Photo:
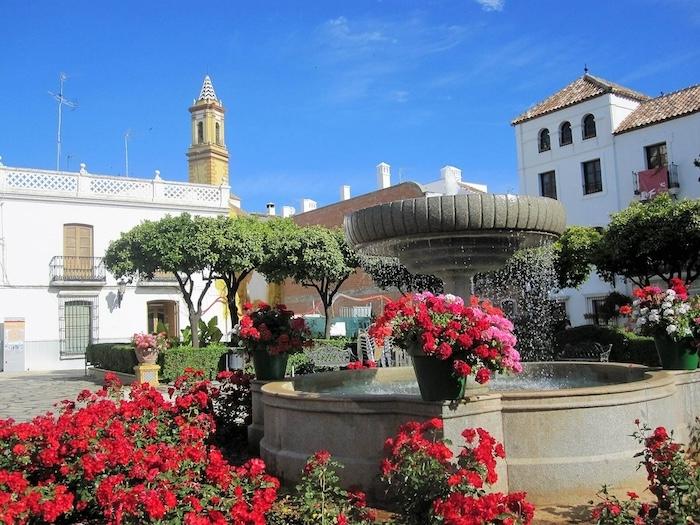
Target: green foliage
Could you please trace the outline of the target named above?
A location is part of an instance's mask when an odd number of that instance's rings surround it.
[[[577,288],[586,281],[592,269],[592,260],[596,249],[601,239],[601,233],[594,227],[570,226],[553,245],[558,284],[559,288]]]
[[[271,256],[258,268],[270,281],[280,282],[289,277],[302,286],[313,288],[317,291],[324,307],[325,321],[325,336],[329,337],[330,323],[328,311],[335,295],[342,284],[360,265],[359,255],[346,243],[343,232],[339,229],[331,230],[321,226],[299,227],[290,222],[272,221],[277,224],[275,233],[270,241]]]
[[[98,368],[129,374],[134,374],[133,367],[138,364],[133,345],[125,343],[98,343],[88,345],[86,352],[86,358],[88,363]]]
[[[198,324],[199,342],[201,346],[208,346],[214,344],[218,344],[224,335],[218,327],[218,316],[214,316],[206,323],[200,319]],[[182,339],[181,344],[183,346],[192,346],[192,331],[190,326],[188,326],[181,330]]]
[[[658,366],[658,356],[653,338],[638,336],[631,332],[615,327],[592,325],[584,325],[559,331],[555,337],[557,349],[567,344],[575,344],[583,342],[596,342],[604,345],[613,344],[609,361],[643,364],[649,366]]]
[[[211,274],[211,269],[217,261],[217,255],[213,249],[212,240],[213,236],[211,219],[197,216],[193,218],[187,212],[177,216],[168,215],[157,221],[145,221],[128,231],[121,234],[120,238],[111,242],[105,253],[104,260],[105,267],[117,277],[133,278],[140,277],[152,278],[155,272],[162,271],[173,273],[176,277],[189,312],[190,326],[196,326],[202,313],[202,302],[213,280],[207,278],[197,297],[194,296],[194,280],[203,273]],[[194,347],[199,346],[198,333],[194,330],[192,336]]]
[[[224,369],[225,360],[224,355],[228,352],[228,348],[222,345],[212,345],[207,347],[194,348],[190,346],[183,346],[171,348],[159,355],[158,362],[161,366],[161,377],[164,382],[171,381],[184,374],[185,369],[190,368],[203,371],[205,379],[215,379],[217,372]]]
[[[287,360],[286,375],[292,375],[292,371],[296,375],[303,375],[313,373],[315,372],[314,364],[305,352],[299,352],[301,353],[291,354]]]
[[[389,257],[363,256],[360,259],[362,269],[372,278],[376,285],[385,290],[389,290],[392,288],[397,288],[402,295],[411,292],[418,292],[429,291],[436,294],[443,293],[444,287],[442,280],[435,276],[427,274],[413,274],[402,264],[397,259]]]
[[[669,194],[663,194],[647,202],[634,204],[626,209],[612,215],[610,224],[604,232],[593,260],[601,276],[611,282],[615,274],[624,276],[640,286],[647,285],[652,277],[659,276],[668,283],[673,276],[679,277],[687,283],[691,283],[700,276],[700,200],[674,200]]]

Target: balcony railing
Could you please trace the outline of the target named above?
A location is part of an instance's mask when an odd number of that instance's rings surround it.
[[[101,257],[54,256],[50,262],[50,280],[52,283],[57,282],[105,282],[106,276],[103,260]]]
[[[667,192],[674,196],[678,194],[680,190],[678,171],[678,165],[673,162],[666,166],[633,172],[634,197],[643,201],[651,199],[660,193]]]
[[[177,280],[175,276],[172,272],[156,271],[151,279],[144,276],[140,276],[138,280],[138,284],[147,286],[150,285],[159,285],[166,284],[168,285],[173,284],[177,285]]]

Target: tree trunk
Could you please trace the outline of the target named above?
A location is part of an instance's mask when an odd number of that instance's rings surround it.
[[[323,301],[325,320],[325,327],[324,336],[325,340],[330,338],[330,333],[331,321],[329,317],[329,313],[330,305],[325,301]]]
[[[198,329],[199,325],[199,321],[201,317],[201,312],[195,312],[192,308],[189,312],[189,316],[191,332],[192,340],[192,348],[199,348],[199,333]]]

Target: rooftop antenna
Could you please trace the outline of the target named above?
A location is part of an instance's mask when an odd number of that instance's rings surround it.
[[[50,91],[48,92],[58,103],[58,120],[57,143],[56,171],[60,171],[61,147],[61,137],[62,115],[62,108],[64,105],[73,109],[77,108],[78,104],[64,97],[63,92],[63,87],[64,81],[68,78],[65,73],[61,72],[59,76],[59,91],[57,94]]]
[[[588,74],[589,70],[589,68],[588,68],[586,63],[584,63],[584,74]]]
[[[128,151],[128,139],[130,138],[131,130],[129,129],[125,132],[124,136],[125,156],[125,176],[129,178],[129,172]]]

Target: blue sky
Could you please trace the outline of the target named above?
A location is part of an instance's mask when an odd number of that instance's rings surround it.
[[[547,0],[334,0],[184,2],[123,0],[119,2],[0,0],[0,153],[6,165],[55,169],[56,104],[46,91],[57,91],[59,71],[68,73],[65,96],[79,102],[79,109],[64,113],[62,166],[86,162],[91,173],[124,174],[124,133],[130,128],[129,159],[131,176],[151,177],[156,168],[169,180],[187,180],[186,152],[190,139],[189,105],[199,92],[203,76],[208,72],[225,107],[232,191],[241,196],[246,210],[261,211],[267,201],[298,207],[301,197],[314,198],[321,205],[337,201],[340,184],[350,184],[354,195],[375,189],[374,166],[382,160],[392,165],[394,180],[434,181],[445,163],[462,167],[464,180],[486,183],[491,191],[517,190],[514,136],[510,119],[582,74],[585,62],[592,73],[652,95],[700,83],[700,2],[694,0],[551,1]]]

